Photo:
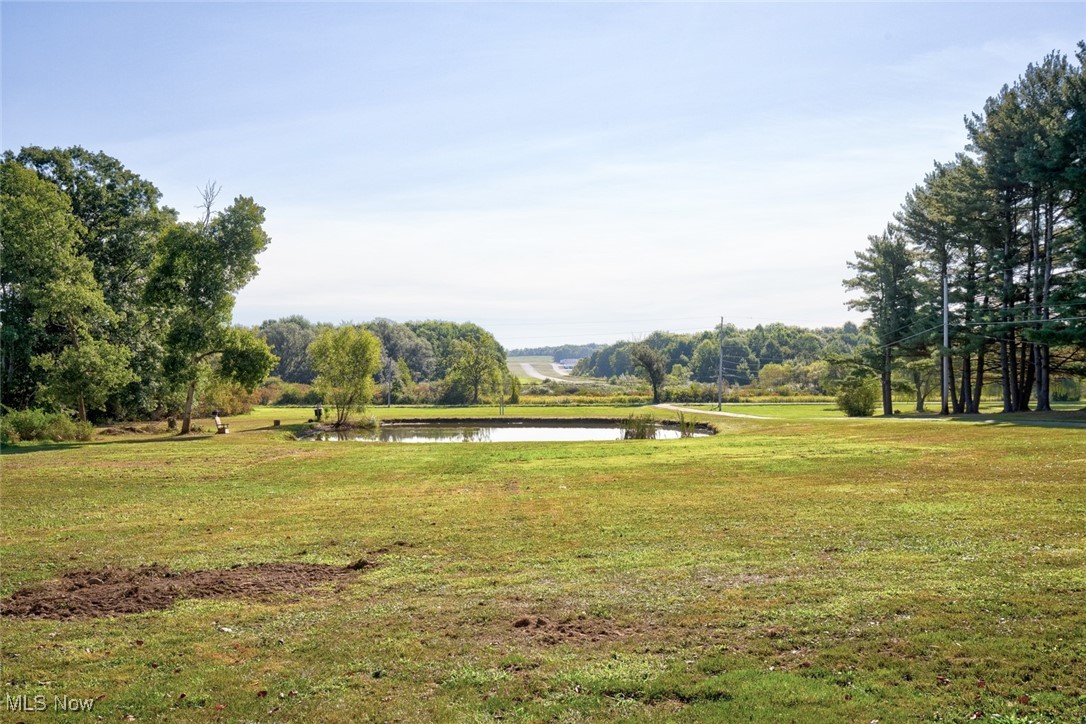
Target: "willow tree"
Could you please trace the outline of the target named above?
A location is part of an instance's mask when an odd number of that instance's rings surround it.
[[[372,398],[375,386],[373,376],[380,369],[381,359],[380,343],[375,335],[367,330],[349,325],[339,327],[322,330],[307,349],[311,365],[317,374],[315,384],[324,399],[332,404],[336,414],[336,428],[345,425],[354,411],[363,409]]]

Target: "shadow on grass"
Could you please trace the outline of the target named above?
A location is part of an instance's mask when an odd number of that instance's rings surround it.
[[[1037,427],[1086,428],[1086,415],[1078,411],[1035,413],[995,413],[970,415],[966,414],[953,414],[949,416],[930,415],[917,415],[910,418],[916,420],[932,420],[953,423],[964,423],[981,424],[1002,427],[1030,426]],[[910,419],[903,416],[897,419]]]
[[[231,432],[230,434],[242,434],[255,433],[278,432],[280,431],[295,434],[305,429],[306,423],[294,423],[296,424],[281,425],[277,426],[271,425],[244,429]]]
[[[1023,426],[1065,428],[1081,428],[1086,429],[1086,419],[1082,418],[1072,419],[1043,419],[982,417],[974,418],[953,417],[950,421],[959,422],[971,422],[1000,427],[1012,427]]]
[[[110,440],[97,440],[82,442],[44,442],[22,443],[11,445],[5,445],[0,451],[0,455],[14,455],[63,450],[93,446],[119,444],[175,443],[206,439],[212,436],[205,434],[182,436],[140,438],[126,438]]]
[[[72,443],[36,442],[38,443],[7,444],[0,447],[0,456],[17,455],[38,452],[44,452],[62,450],[81,447],[92,443]]]

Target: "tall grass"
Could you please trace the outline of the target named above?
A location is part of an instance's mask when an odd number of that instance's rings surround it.
[[[649,414],[638,415],[632,414],[623,422],[624,434],[624,439],[655,439],[658,425],[656,420],[653,415]]]
[[[680,431],[681,437],[690,437],[694,435],[696,430],[696,424],[694,420],[690,418],[682,411],[677,411],[677,417],[678,427]]]

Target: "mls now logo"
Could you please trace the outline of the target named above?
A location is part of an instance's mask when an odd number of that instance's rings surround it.
[[[44,711],[47,706],[47,698],[43,695],[37,695],[33,697],[24,694],[16,696],[5,696],[6,706],[9,711],[20,711],[24,712],[39,711]]]
[[[5,696],[5,703],[8,711],[29,712],[38,712],[45,711],[49,705],[46,695],[36,695],[32,697],[24,694],[16,696]],[[81,699],[71,698],[67,696],[53,696],[52,710],[60,712],[88,712],[92,710],[95,702],[94,698]]]

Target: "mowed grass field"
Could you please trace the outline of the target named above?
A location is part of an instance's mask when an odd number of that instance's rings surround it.
[[[556,376],[550,368],[552,361],[550,356],[542,355],[544,356],[532,356],[510,357],[507,360],[507,368],[511,376],[515,377],[520,380],[523,384],[534,384],[541,381],[532,377],[523,367],[522,363],[527,363],[545,375]]]
[[[562,375],[553,368],[553,358],[549,356],[542,356],[529,356],[509,357],[507,361],[507,367],[510,374],[520,380],[522,384],[537,384],[543,381],[533,377],[524,369],[523,364],[528,364],[537,372],[547,377],[557,380],[563,380],[582,383],[587,382],[601,382],[593,378],[568,375]]]
[[[310,416],[307,409],[265,409],[231,421],[230,436],[123,435],[85,444],[21,445],[4,449],[0,536],[1,594],[78,569],[162,563],[176,570],[214,569],[249,563],[300,562],[346,565],[362,557],[373,563],[348,584],[269,598],[184,599],[167,610],[74,622],[0,618],[0,679],[5,697],[45,695],[52,711],[54,696],[97,698],[92,715],[108,720],[341,721],[633,720],[754,721],[1082,721],[1086,711],[1086,429],[904,420],[710,419],[721,431],[715,438],[599,443],[450,444],[414,445],[304,442],[288,438]],[[485,416],[496,409],[371,409],[384,417]],[[627,417],[632,408],[510,409],[510,414]],[[35,715],[4,710],[4,720],[33,720]]]

